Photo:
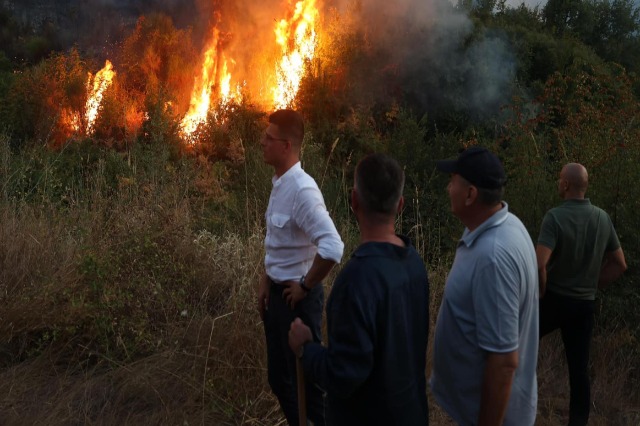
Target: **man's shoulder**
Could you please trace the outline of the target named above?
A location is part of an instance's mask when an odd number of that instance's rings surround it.
[[[510,259],[519,261],[525,258],[531,259],[535,258],[535,248],[530,235],[523,223],[517,216],[510,213],[507,219],[494,229],[477,248],[475,254],[478,262],[499,263]]]
[[[556,222],[568,216],[572,216],[572,208],[564,204],[560,204],[560,205],[550,208],[545,214],[543,218],[543,226],[551,222]]]
[[[362,257],[353,255],[344,266],[336,278],[336,283],[340,282],[361,283],[372,283],[375,277],[379,275],[380,265],[379,258],[373,257]]]
[[[603,214],[607,216],[608,217],[609,215],[605,210],[599,207],[592,204],[590,204],[592,212],[593,211],[595,211],[601,214]]]
[[[337,276],[333,284],[331,291],[332,299],[342,299],[346,297],[351,298],[359,298],[366,294],[366,284],[368,280],[367,278],[370,272],[370,268],[362,262],[362,259],[352,257],[345,265]]]
[[[314,178],[307,173],[302,169],[298,169],[293,177],[292,181],[292,185],[294,185],[298,191],[306,189],[320,190]]]
[[[358,277],[367,275],[372,272],[372,266],[376,265],[375,260],[369,257],[358,256],[357,253],[354,253],[344,266],[338,276],[346,278],[351,276]]]
[[[546,215],[551,216],[555,216],[567,210],[568,208],[566,205],[562,204],[555,206],[546,211]]]
[[[505,226],[518,229],[519,230],[526,232],[526,228],[525,226],[518,216],[517,216],[511,212],[509,212],[505,221]]]
[[[524,237],[528,236],[528,232],[522,221],[517,216],[510,212],[509,212],[504,220],[489,228],[478,238],[481,247],[480,251],[487,251],[487,245],[496,247],[500,245],[499,243],[506,243],[518,241],[519,240],[513,238],[516,234]]]

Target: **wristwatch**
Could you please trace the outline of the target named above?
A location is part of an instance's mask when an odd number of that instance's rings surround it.
[[[311,291],[311,288],[305,285],[305,283],[306,275],[302,275],[299,281],[299,284],[305,292],[307,292]]]

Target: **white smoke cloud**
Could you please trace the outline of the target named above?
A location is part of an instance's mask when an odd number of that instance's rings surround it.
[[[473,117],[481,118],[493,114],[511,98],[511,90],[515,73],[515,59],[506,38],[499,33],[474,34],[474,26],[469,17],[446,0],[398,0],[394,2],[383,0],[369,0],[362,3],[360,26],[376,46],[383,51],[388,59],[398,70],[401,89],[409,99],[413,99],[423,110],[432,111],[449,108],[468,112]],[[346,0],[335,4],[340,10],[348,10]]]

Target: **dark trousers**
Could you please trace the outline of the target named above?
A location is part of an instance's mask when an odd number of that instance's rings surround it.
[[[586,425],[588,421],[590,409],[590,384],[588,366],[590,345],[594,321],[595,301],[574,299],[548,291],[540,301],[540,338],[556,329],[560,328],[569,371],[570,391],[570,407],[569,426]]]
[[[268,379],[271,389],[278,399],[289,425],[294,426],[299,426],[297,394],[296,369],[296,362],[295,357],[288,344],[288,334],[292,321],[298,316],[310,328],[315,342],[321,342],[321,324],[324,301],[324,292],[321,284],[316,285],[293,310],[287,305],[283,295],[284,286],[272,282],[267,312],[265,312],[264,323],[267,347],[268,369]],[[309,380],[306,380],[307,417],[317,426],[325,426],[324,396],[323,392]]]

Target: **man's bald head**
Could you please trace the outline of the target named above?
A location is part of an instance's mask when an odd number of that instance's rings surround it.
[[[588,173],[585,167],[578,163],[568,163],[563,168],[560,174],[560,179],[565,182],[565,187],[560,189],[568,194],[570,198],[583,197],[586,192],[588,185]]]

